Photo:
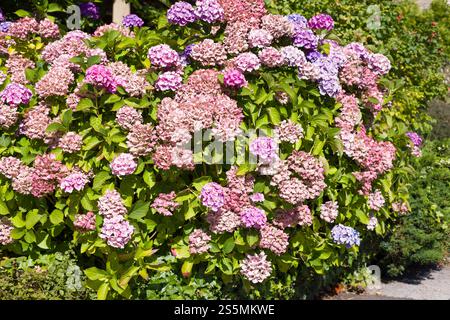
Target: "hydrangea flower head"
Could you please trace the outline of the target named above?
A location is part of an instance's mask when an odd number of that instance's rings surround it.
[[[352,228],[341,224],[338,224],[333,227],[331,231],[331,234],[334,242],[338,244],[343,244],[348,248],[350,248],[355,245],[359,246],[360,244],[360,236],[359,232]]]
[[[223,187],[215,182],[212,182],[207,184],[202,188],[200,197],[203,205],[209,208],[213,211],[218,211],[225,203],[225,192]]]
[[[178,25],[182,26],[186,26],[187,24],[195,22],[197,18],[195,11],[193,7],[190,3],[183,1],[178,1],[170,7],[167,13],[167,18],[169,23]]]
[[[142,27],[144,24],[144,22],[138,15],[134,14],[130,14],[126,16],[125,16],[122,21],[123,26],[130,28],[131,27]]]

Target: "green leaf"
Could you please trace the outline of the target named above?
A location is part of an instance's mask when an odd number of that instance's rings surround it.
[[[17,16],[22,18],[23,17],[31,16],[29,15],[31,14],[27,11],[21,9],[19,10],[18,10],[14,12]]]
[[[131,213],[127,216],[132,219],[139,220],[146,216],[149,210],[150,202],[145,202],[141,200],[138,200],[133,207]]]
[[[246,236],[246,238],[247,242],[250,247],[253,247],[257,243],[259,239],[258,235],[254,233],[251,233]]]
[[[38,210],[31,210],[33,211],[29,211],[26,216],[26,229],[28,230],[34,227],[34,226],[41,218],[43,216],[38,213]]]
[[[55,209],[50,215],[50,222],[55,225],[62,223],[64,220],[64,216],[63,211]]]
[[[47,12],[60,12],[64,11],[61,6],[57,3],[50,3],[47,9]]]
[[[105,282],[100,286],[98,290],[97,295],[98,300],[106,300],[110,289],[110,287],[109,283]]]
[[[1,199],[0,200],[0,215],[5,215],[9,214],[9,210],[5,202]]]
[[[227,239],[224,244],[223,247],[222,251],[226,254],[232,252],[235,246],[235,242],[233,237],[231,237]]]
[[[147,184],[149,188],[152,188],[156,183],[156,181],[155,176],[153,172],[145,171],[143,175],[143,179],[146,184]]]
[[[66,128],[63,124],[54,122],[56,123],[52,123],[47,127],[46,132],[51,132],[60,131],[65,132],[67,130]]]
[[[273,124],[278,125],[281,121],[281,119],[280,114],[276,108],[270,107],[272,108],[268,108],[267,111],[271,120]]]
[[[26,231],[25,229],[13,229],[10,234],[12,238],[17,240],[22,238],[25,235]]]
[[[111,176],[108,172],[104,171],[100,171],[94,178],[92,190],[97,191],[101,190],[101,189],[107,180],[108,181],[111,177]]]
[[[34,230],[30,230],[25,234],[24,239],[26,242],[31,244],[32,243],[36,242],[36,237],[34,232],[32,231]]]
[[[187,278],[188,277],[191,275],[192,268],[193,266],[193,262],[189,260],[185,260],[183,264],[181,270],[183,276]]]
[[[85,98],[81,99],[76,109],[78,111],[86,111],[92,108],[94,108],[94,104],[92,100],[88,98]]]
[[[94,267],[92,267],[85,270],[84,271],[85,274],[88,279],[92,280],[96,280],[107,281],[110,277],[109,273],[108,273],[104,270]]]
[[[199,191],[203,188],[203,186],[212,181],[212,178],[209,176],[204,176],[199,178],[198,178],[194,180],[192,184],[195,189]]]
[[[102,142],[95,136],[87,136],[89,137],[85,139],[83,143],[83,150],[90,150],[94,148],[99,144]]]
[[[69,109],[65,111],[64,112],[62,116],[62,122],[64,127],[69,128],[69,126],[72,120],[72,110]]]

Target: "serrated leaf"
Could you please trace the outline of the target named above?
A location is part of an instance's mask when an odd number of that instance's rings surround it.
[[[139,220],[146,216],[149,210],[150,202],[145,202],[141,200],[138,200],[133,207],[133,208],[129,215],[127,216],[131,219]]]
[[[27,230],[28,230],[34,227],[35,224],[41,219],[42,215],[37,212],[39,211],[35,210],[32,210],[27,213],[25,222],[27,223],[25,225]]]
[[[227,239],[224,244],[222,250],[225,254],[232,252],[235,246],[235,242],[233,237],[231,237]]]
[[[104,171],[102,171],[97,174],[96,174],[94,178],[93,185],[92,189],[96,191],[100,190],[102,188],[106,181],[108,181],[111,177],[111,176],[108,172]]]

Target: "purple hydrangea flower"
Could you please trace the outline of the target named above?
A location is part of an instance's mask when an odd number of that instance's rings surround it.
[[[209,208],[213,211],[217,212],[224,205],[225,201],[225,192],[222,186],[214,182],[212,182],[207,184],[202,188],[200,197],[203,205]]]
[[[258,156],[263,163],[268,163],[277,158],[278,145],[273,138],[267,137],[259,137],[252,141],[250,145],[250,151],[253,155]]]
[[[293,44],[296,46],[301,47],[307,49],[316,49],[318,45],[318,39],[317,37],[311,30],[307,29],[300,29],[295,32],[293,40]]]
[[[258,229],[264,226],[267,222],[267,217],[263,210],[255,207],[249,207],[243,210],[242,210],[240,215],[243,225],[248,228],[252,228],[253,227]]]
[[[423,141],[421,137],[415,132],[407,132],[406,135],[411,141],[417,147],[421,145]]]
[[[4,22],[6,20],[2,10],[0,7],[0,22]]]
[[[226,71],[224,75],[224,83],[225,85],[230,87],[239,88],[247,86],[247,82],[244,75],[238,70],[234,69],[233,69]]]
[[[307,53],[306,57],[309,62],[314,62],[323,57],[324,55],[321,53],[317,51],[314,50]]]
[[[181,65],[185,66],[189,64],[190,62],[190,57],[192,50],[195,45],[196,44],[191,44],[187,45],[183,52],[179,54],[179,56],[181,61]]]
[[[0,32],[6,32],[4,33],[8,32],[9,28],[11,24],[11,22],[7,21],[3,22],[1,22],[0,25]]]
[[[211,23],[223,20],[224,16],[224,10],[216,0],[196,0],[196,6],[195,13],[198,19],[206,22]]]
[[[79,6],[81,11],[81,15],[96,20],[100,18],[99,9],[95,4],[91,2],[86,2],[88,3],[81,3]]]
[[[334,226],[331,231],[331,234],[334,242],[338,244],[342,244],[346,245],[347,248],[350,248],[355,245],[360,245],[360,236],[359,232],[354,229],[350,227],[341,224]]]
[[[195,22],[197,18],[195,11],[192,5],[188,3],[183,1],[179,1],[172,5],[167,12],[167,18],[169,23],[178,25],[183,26],[187,25],[189,23]]]
[[[334,22],[333,18],[329,15],[325,14],[319,14],[317,15],[312,17],[308,22],[308,27],[312,29],[326,30],[331,31],[334,27]]]
[[[303,16],[299,14],[291,14],[286,16],[289,21],[295,24],[296,27],[301,28],[306,28],[308,23],[307,19]]]
[[[28,104],[32,96],[31,90],[24,86],[20,84],[14,83],[10,83],[0,94],[0,101],[12,106],[17,106],[21,104]]]
[[[138,16],[135,14],[130,14],[126,16],[125,16],[122,21],[123,26],[130,28],[131,27],[141,27],[144,25],[144,21]]]

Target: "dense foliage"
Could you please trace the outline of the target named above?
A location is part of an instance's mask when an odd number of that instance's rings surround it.
[[[27,19],[16,21],[15,32],[4,32],[0,37],[4,44],[0,69],[4,73],[2,113],[10,112],[3,122],[1,191],[2,249],[20,256],[59,250],[70,243],[87,258],[80,263],[88,279],[87,286],[98,291],[98,298],[124,298],[309,297],[317,286],[331,282],[333,275],[355,264],[356,260],[373,255],[372,240],[392,229],[398,216],[409,211],[407,184],[413,170],[410,165],[411,153],[420,154],[418,138],[408,130],[430,130],[420,109],[429,98],[443,94],[435,51],[427,56],[430,75],[402,67],[420,60],[394,51],[394,32],[385,28],[371,37],[359,35],[364,17],[356,25],[345,23],[344,11],[356,8],[353,2],[342,7],[330,6],[321,11],[314,2],[295,11],[296,4],[281,1],[268,9],[287,14],[297,11],[310,19],[308,29],[299,15],[288,19],[266,13],[260,1],[254,1],[255,8],[233,6],[235,1],[222,1],[225,22],[214,21],[223,14],[211,1],[199,1],[201,21],[186,23],[177,14],[160,16],[154,28],[112,25],[100,27],[91,35],[73,31],[62,37],[48,21],[45,30]],[[185,124],[192,118],[202,123],[204,131],[221,142],[237,140],[236,151],[243,143],[246,157],[232,164],[212,163],[223,155],[208,148],[194,154],[176,144],[199,129]],[[356,44],[344,45],[363,40],[374,53],[381,49],[392,63]],[[398,24],[393,12],[400,7],[383,7],[391,24]],[[91,31],[100,21],[88,18],[82,27]],[[258,138],[251,135],[256,128],[271,138]],[[428,50],[440,51],[443,40],[439,39]],[[326,15],[315,15],[330,10],[337,28]],[[423,45],[425,37],[421,32],[414,44]],[[259,156],[259,164],[249,162],[249,155]],[[57,17],[63,5],[53,8]],[[45,7],[36,18],[45,18]],[[23,92],[19,98],[12,92]]]
[[[417,160],[416,166],[418,171],[417,178],[413,181],[410,193],[412,214],[401,218],[397,227],[393,230],[393,234],[388,237],[389,241],[382,242],[381,247],[382,263],[386,272],[393,277],[403,273],[409,265],[418,264],[424,265],[431,264],[436,264],[442,261],[447,254],[450,247],[450,234],[449,230],[450,216],[450,205],[448,195],[448,191],[450,187],[450,140],[446,139],[441,141],[437,140],[427,143],[423,149],[423,156]]]

